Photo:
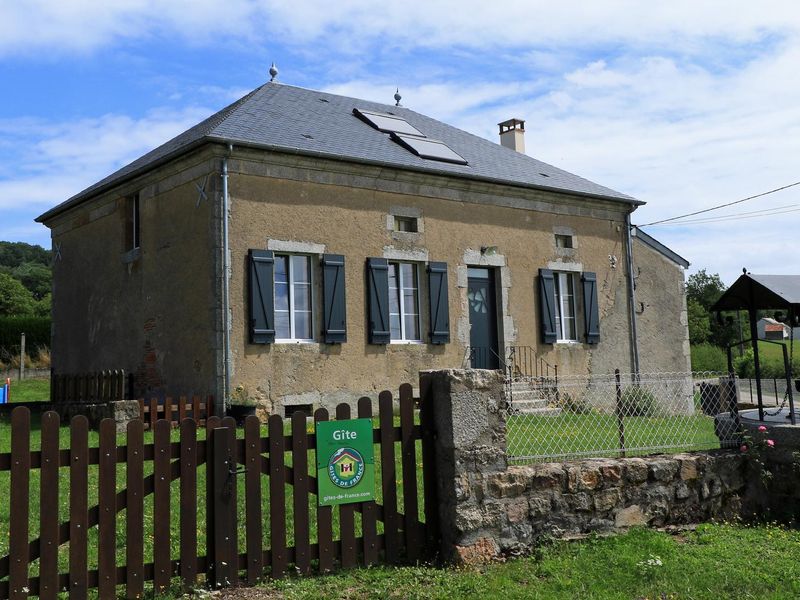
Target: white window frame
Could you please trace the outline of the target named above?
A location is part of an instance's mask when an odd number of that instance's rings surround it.
[[[578,318],[576,297],[577,295],[577,290],[575,273],[569,272],[554,272],[555,286],[554,285],[556,315],[555,315],[557,334],[557,343],[578,343]],[[571,302],[567,303],[562,290],[568,289],[569,281],[572,283],[572,291]],[[567,332],[566,321],[571,319],[574,324],[574,337],[568,337]],[[564,312],[564,308],[570,309],[567,313],[571,315],[563,319]]]
[[[422,343],[422,321],[420,297],[420,288],[421,282],[419,264],[415,262],[408,261],[390,260],[389,265],[390,269],[397,267],[397,282],[398,304],[400,320],[400,338],[390,337],[390,343],[403,344]],[[417,328],[419,332],[419,338],[406,338],[406,325],[407,315],[403,299],[403,290],[409,288],[405,285],[403,270],[400,266],[405,264],[411,266],[416,277],[415,304],[417,323]],[[389,293],[392,294],[391,282],[389,288]],[[391,321],[392,313],[390,308],[389,316]]]
[[[314,262],[310,254],[292,253],[280,252],[282,253],[275,253],[275,258],[288,258],[288,306],[290,337],[286,338],[277,337],[277,326],[275,343],[309,343],[314,342],[315,322],[314,316],[315,296],[314,286],[315,276]],[[293,263],[292,258],[298,256],[303,257],[308,261],[309,273],[309,288],[310,294],[309,301],[310,305],[309,316],[311,337],[307,338],[301,338],[296,336],[296,329],[294,305],[295,301],[295,269]],[[277,295],[274,289],[275,283],[273,279],[273,294],[276,299]],[[276,308],[273,312],[287,312]]]

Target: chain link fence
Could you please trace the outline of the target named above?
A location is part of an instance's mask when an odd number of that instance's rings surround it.
[[[705,372],[671,373],[616,374],[550,378],[521,378],[507,381],[507,437],[509,460],[519,463],[583,457],[628,456],[716,448],[720,448],[720,440],[736,439],[736,418],[714,419],[715,415],[726,413],[734,417],[738,395],[736,382],[723,373]]]

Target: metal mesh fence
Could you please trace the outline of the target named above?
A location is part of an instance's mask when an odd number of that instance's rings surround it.
[[[514,463],[540,461],[564,458],[643,455],[651,453],[720,448],[720,440],[736,439],[736,418],[714,418],[720,414],[734,415],[738,396],[737,382],[720,373],[690,373],[663,373],[594,375],[581,377],[531,378],[512,380],[507,383],[507,438],[509,458]]]

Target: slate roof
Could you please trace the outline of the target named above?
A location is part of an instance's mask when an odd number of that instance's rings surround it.
[[[727,289],[716,303],[711,307],[711,311],[746,309],[750,308],[759,309],[768,309],[785,308],[800,312],[800,275],[758,275],[746,273],[742,275]]]
[[[637,226],[633,226],[633,236],[641,241],[670,260],[684,268],[688,268],[691,264],[687,260],[648,234],[643,231]]]
[[[206,143],[230,143],[286,152],[469,178],[575,194],[638,205],[638,200],[406,108],[383,104],[276,83],[267,83],[217,113],[36,218],[41,222],[113,186]],[[420,158],[389,139],[388,135],[374,129],[353,115],[353,108],[389,113],[402,117],[428,137],[442,141],[468,161],[468,165],[458,165]]]

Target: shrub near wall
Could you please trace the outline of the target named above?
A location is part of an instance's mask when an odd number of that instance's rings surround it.
[[[719,347],[709,343],[704,343],[700,344],[695,344],[691,346],[691,363],[692,371],[727,372],[727,359],[725,351]]]
[[[0,317],[0,348],[10,353],[19,352],[21,334],[26,333],[26,350],[27,354],[33,354],[41,347],[50,347],[51,335],[51,319],[47,317]]]

